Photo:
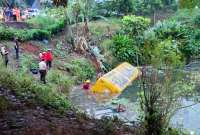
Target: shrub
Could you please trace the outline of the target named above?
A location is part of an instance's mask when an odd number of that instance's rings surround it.
[[[137,58],[141,56],[140,55],[139,48],[136,46],[134,41],[127,36],[123,35],[118,35],[113,38],[113,45],[111,47],[112,52],[115,57],[120,61],[122,62],[126,61],[132,63],[137,64]]]
[[[5,27],[5,26],[0,24],[0,39],[3,40],[13,40],[15,36],[16,37],[20,40],[23,41],[34,40],[38,40],[49,39],[53,33],[54,34],[55,34],[61,31],[65,26],[65,18],[63,15],[55,17],[50,15],[51,14],[47,14],[47,16],[38,16],[31,19],[27,21],[28,23],[32,28],[30,29],[18,29],[9,27]],[[63,11],[63,9],[58,9],[59,12]],[[61,14],[60,12],[58,15]]]
[[[15,75],[17,74],[12,71],[13,70],[7,69],[1,64],[0,67],[0,86],[5,88],[13,90],[18,95],[16,96],[22,97],[26,99],[31,99],[36,102],[41,104],[47,107],[50,107],[61,110],[62,111],[67,109],[70,107],[70,103],[69,102],[66,98],[66,96],[61,93],[54,91],[51,85],[42,85],[29,76],[25,75],[27,74],[19,75],[21,74]]]
[[[64,76],[63,73],[57,70],[51,70],[48,72],[47,79],[48,81],[53,84],[57,86],[57,90],[66,94],[68,94],[69,89],[70,89],[74,82],[74,81],[73,79],[68,77],[69,76]]]
[[[78,83],[86,80],[87,79],[93,78],[95,74],[95,70],[94,68],[89,61],[83,58],[80,59],[72,60],[71,64],[72,66],[70,68],[72,75],[74,75],[77,79],[77,81]]]
[[[113,40],[109,39],[106,39],[105,41],[104,39],[100,46],[100,48],[102,51],[104,53],[109,50],[112,44],[113,44]]]
[[[22,55],[21,58],[19,65],[20,68],[19,69],[20,73],[24,74],[23,73],[27,74],[29,72],[30,68],[38,67],[39,66],[37,62],[34,60],[32,55]]]
[[[124,16],[122,20],[123,27],[123,31],[127,34],[132,37],[136,37],[141,36],[144,31],[150,26],[150,19],[145,18],[137,16],[131,15],[129,16]]]
[[[0,26],[0,39],[3,40],[11,40],[13,38],[13,34],[10,29],[7,28],[1,25]]]
[[[55,25],[53,24],[57,23],[55,19],[50,16],[37,16],[28,20],[27,21],[27,22],[31,27],[39,29],[44,28],[48,27],[46,26]]]
[[[167,40],[163,41],[157,44],[153,50],[152,49],[151,59],[151,63],[154,64],[156,65],[154,66],[172,66],[177,67],[175,66],[180,66],[182,62],[181,61],[181,53],[178,48],[177,43],[170,40]]]
[[[157,45],[160,42],[164,40],[170,39],[174,40],[177,44],[178,49],[181,51],[182,55],[183,56],[187,59],[198,54],[200,50],[198,49],[199,47],[199,34],[198,30],[193,30],[193,29],[189,24],[189,26],[173,20],[167,20],[163,22],[158,22],[155,26],[148,30],[144,32],[144,42],[147,46],[148,43],[147,49],[148,47],[149,49],[153,46]],[[149,53],[150,49],[148,52],[145,53]]]
[[[197,27],[200,27],[200,15],[199,15],[194,18],[194,22]]]

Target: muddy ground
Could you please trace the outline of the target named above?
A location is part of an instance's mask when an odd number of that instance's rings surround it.
[[[63,115],[54,110],[45,108],[32,102],[28,100],[18,98],[15,94],[14,91],[2,88],[0,88],[0,105],[1,103],[0,110],[0,135],[107,135],[111,134],[116,135],[122,135],[135,134],[135,128],[131,129],[130,127],[122,126],[119,122],[113,123],[98,120],[90,119],[80,114],[75,113],[71,110],[66,111]]]

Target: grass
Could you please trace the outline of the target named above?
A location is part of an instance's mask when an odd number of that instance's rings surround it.
[[[62,111],[67,110],[71,106],[69,100],[68,102],[67,97],[65,94],[58,92],[58,90],[55,84],[55,83],[44,85],[35,80],[34,78],[28,75],[24,74],[23,75],[17,74],[10,69],[9,68],[5,68],[1,63],[0,66],[0,86],[5,88],[13,90],[20,98],[27,99],[31,99],[31,100],[44,106],[49,108],[53,108]],[[65,88],[69,88],[68,85],[65,85]],[[66,83],[66,78],[64,82],[63,80],[63,83]],[[58,83],[62,85],[62,81]]]
[[[10,105],[9,101],[5,98],[2,96],[0,96],[0,113],[5,111],[9,109]]]
[[[64,93],[66,96],[69,92],[69,89],[73,86],[74,82],[74,79],[71,77],[64,75],[63,74],[61,71],[57,70],[51,70],[48,72],[47,79],[49,82],[50,83],[55,85],[57,90],[61,93]]]
[[[99,37],[100,36],[104,35],[104,34],[108,33],[108,27],[109,27],[111,32],[120,30],[120,19],[116,18],[109,18],[105,20],[103,20],[93,21],[89,22],[89,28],[92,33],[93,34]]]
[[[68,65],[71,73],[72,73],[73,76],[75,76],[76,80],[77,83],[81,83],[86,80],[88,79],[92,79],[95,75],[95,69],[88,60],[84,58],[79,58],[81,59],[76,59],[71,61],[70,65]]]

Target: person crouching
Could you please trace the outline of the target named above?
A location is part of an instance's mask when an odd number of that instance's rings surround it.
[[[45,84],[46,84],[46,78],[47,70],[47,66],[45,60],[46,59],[42,59],[42,60],[39,64],[40,80],[41,81]]]

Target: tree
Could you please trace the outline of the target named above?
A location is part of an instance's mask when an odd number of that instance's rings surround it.
[[[200,1],[198,0],[179,0],[179,7],[182,8],[193,8],[197,6],[200,6]]]
[[[122,62],[126,61],[130,63],[137,64],[137,55],[139,55],[139,49],[136,45],[135,41],[128,36],[124,35],[118,35],[113,38],[113,45],[110,47],[113,54],[120,62]]]
[[[106,1],[98,2],[97,1],[97,6],[98,6],[102,9],[103,9],[107,11],[107,14],[112,15],[110,14],[123,15],[127,15],[133,13],[134,9],[133,3],[134,4],[133,0],[104,0]],[[98,7],[97,9],[99,9]]]
[[[68,3],[68,0],[53,0],[53,4],[57,6],[62,6],[66,7]]]
[[[133,38],[135,39],[136,38],[139,36],[141,36],[145,30],[149,27],[150,23],[150,19],[138,16],[131,15],[129,16],[124,16],[122,20],[123,28],[122,28],[125,33],[126,34],[127,34]]]
[[[120,14],[128,15],[128,14],[133,12],[133,1],[131,0],[116,0],[114,1],[113,2],[113,6],[116,5],[116,11]]]
[[[189,83],[185,80],[183,82],[182,75],[177,74],[173,74],[177,72],[168,68],[165,69],[161,75],[160,71],[155,67],[150,70],[146,68],[142,68],[142,75],[140,79],[140,87],[142,91],[139,95],[140,95],[140,100],[141,110],[142,110],[144,114],[141,118],[143,122],[145,133],[145,135],[158,135],[167,134],[169,125],[169,122],[172,115],[179,109],[183,108],[183,107],[179,107],[181,102],[182,98],[183,97],[190,94],[195,92],[193,91],[195,86],[193,84]],[[184,107],[188,107],[189,106],[184,106]],[[196,103],[192,104],[195,105]]]
[[[2,0],[2,2],[0,4],[1,5],[5,7],[11,6],[11,4],[9,0]]]

